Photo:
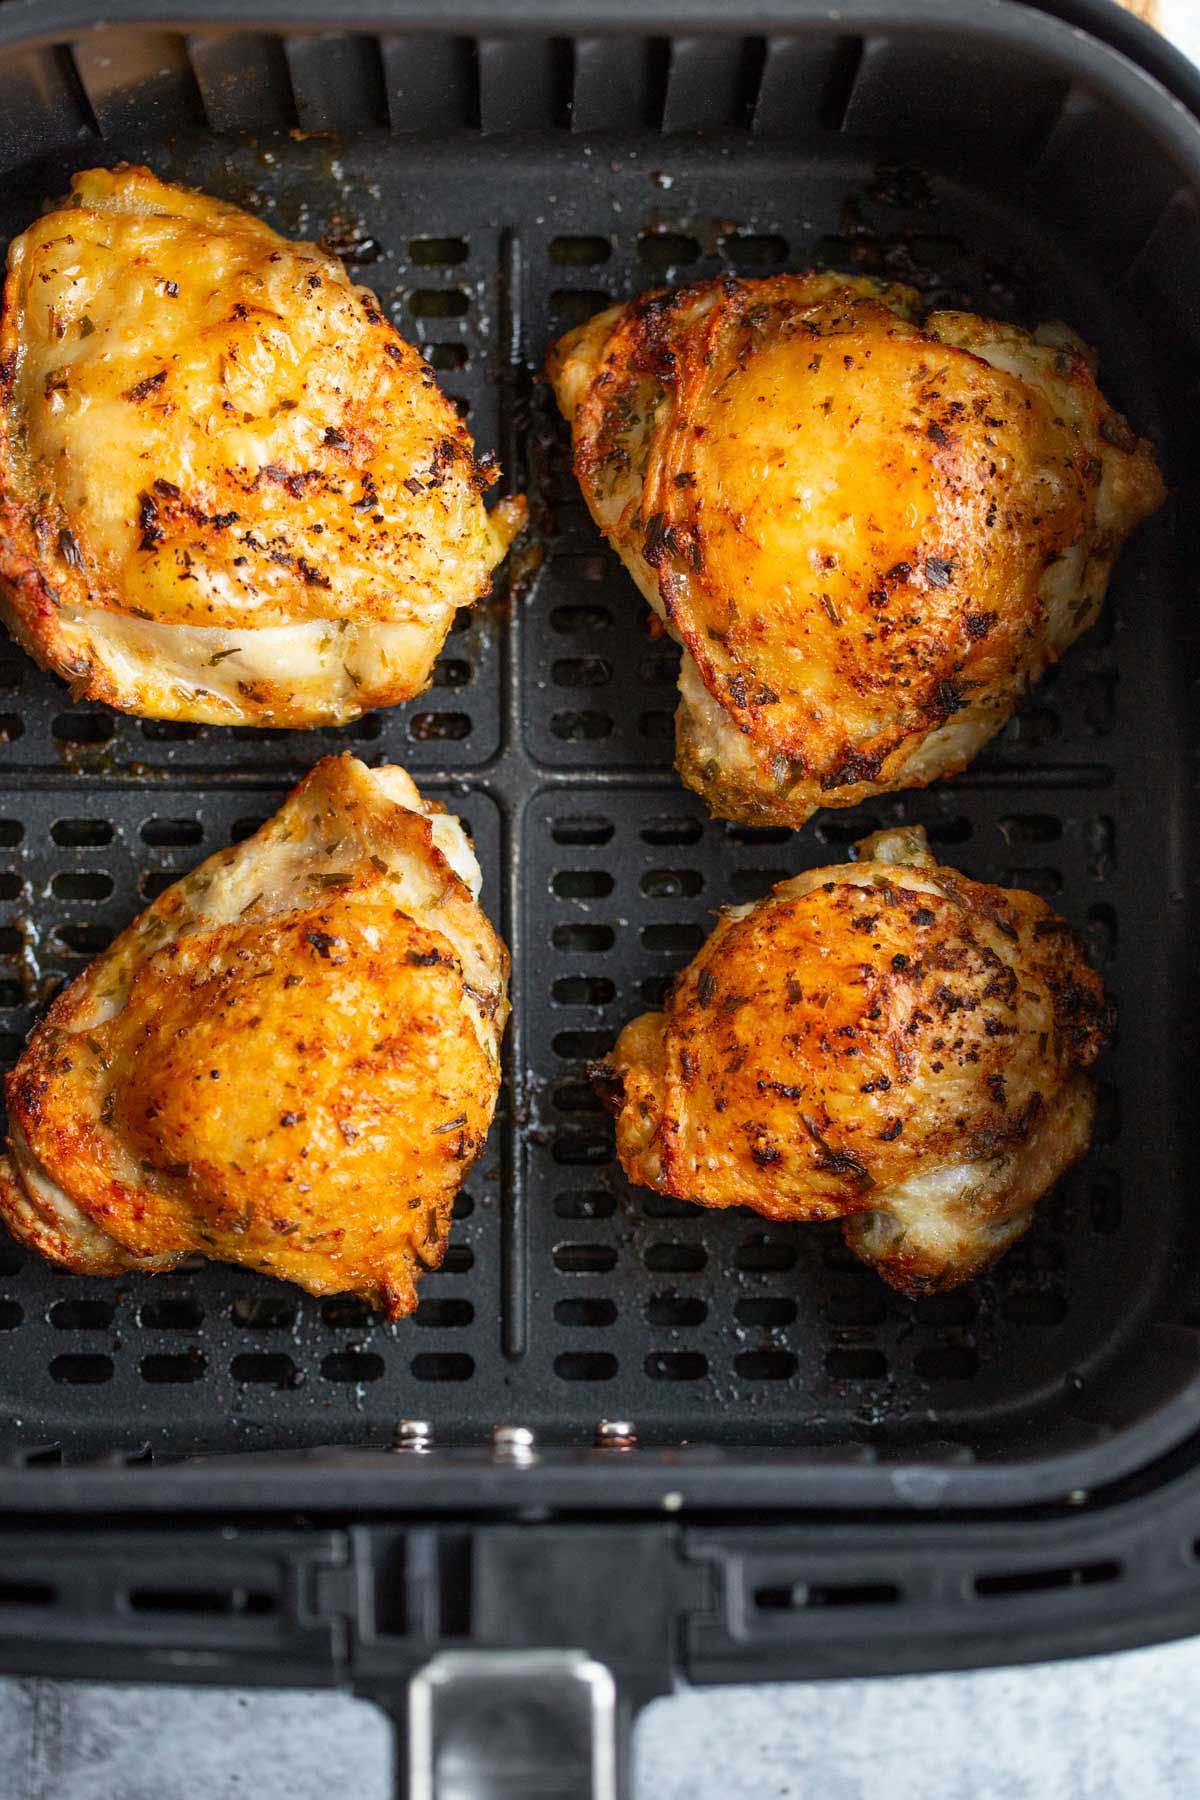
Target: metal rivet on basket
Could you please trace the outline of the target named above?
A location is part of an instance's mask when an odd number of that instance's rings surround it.
[[[493,1429],[493,1452],[495,1459],[524,1465],[537,1461],[536,1438],[532,1430],[524,1426],[498,1425]]]
[[[432,1446],[432,1426],[428,1421],[409,1419],[397,1421],[392,1447],[393,1451],[417,1454],[424,1454],[429,1452]]]
[[[596,1423],[594,1438],[595,1447],[604,1449],[625,1450],[636,1447],[637,1439],[636,1427],[631,1421],[602,1419]]]

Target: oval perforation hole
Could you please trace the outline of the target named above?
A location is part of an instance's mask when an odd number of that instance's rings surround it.
[[[93,848],[106,846],[113,841],[114,827],[108,820],[88,818],[65,818],[54,821],[51,827],[51,838],[56,845],[69,848]]]
[[[105,872],[97,870],[66,870],[58,873],[52,878],[51,891],[55,899],[79,902],[93,902],[106,899],[113,893],[115,885],[113,878]],[[0,891],[0,898],[11,898]]]
[[[301,1379],[299,1370],[291,1357],[283,1352],[247,1352],[236,1355],[231,1361],[230,1373],[234,1381],[240,1384],[263,1385],[284,1389],[298,1385]]]
[[[49,1318],[52,1325],[61,1330],[101,1330],[111,1326],[115,1315],[115,1303],[103,1299],[74,1298],[56,1302],[50,1309]]]
[[[687,868],[680,869],[654,868],[644,872],[640,881],[641,893],[648,898],[671,898],[694,897],[702,891],[704,884],[703,877],[698,870]]]
[[[554,736],[564,742],[600,741],[610,736],[613,729],[613,719],[609,714],[594,710],[568,710],[555,713],[550,720],[551,730]]]
[[[408,296],[408,310],[413,317],[419,319],[443,319],[462,318],[470,311],[470,295],[462,288],[451,287],[442,289],[415,289]]]
[[[385,1360],[376,1353],[357,1350],[342,1350],[325,1355],[321,1364],[321,1373],[323,1378],[332,1382],[352,1384],[368,1383],[380,1379],[385,1373]]]
[[[179,879],[179,872],[167,870],[160,871],[148,871],[139,878],[139,891],[148,902],[158,898]]]
[[[706,1320],[708,1310],[706,1301],[696,1296],[682,1295],[674,1293],[665,1293],[652,1296],[646,1303],[645,1312],[646,1322],[652,1326],[669,1329],[682,1329],[698,1327]]]
[[[14,870],[0,871],[0,901],[12,901],[20,896],[24,888],[24,883],[22,879]],[[111,892],[111,881],[109,887]]]
[[[409,256],[411,261],[419,266],[454,266],[466,260],[469,253],[468,242],[462,238],[454,236],[415,238],[409,242]]]
[[[797,1302],[787,1297],[757,1297],[740,1299],[735,1305],[735,1316],[738,1323],[751,1327],[768,1329],[784,1327],[794,1322],[797,1315]]]
[[[24,1318],[23,1308],[15,1301],[7,1299],[0,1299],[0,1331],[13,1330],[20,1326]]]
[[[605,658],[596,656],[558,658],[552,663],[551,678],[555,686],[570,689],[592,689],[606,686],[613,678],[613,664]]]
[[[702,1245],[673,1242],[659,1242],[649,1246],[644,1253],[644,1264],[649,1271],[660,1273],[694,1273],[703,1269],[707,1261],[707,1252]]]
[[[667,974],[645,978],[640,982],[638,991],[644,1004],[652,1010],[658,1010],[663,1006],[674,985],[674,976]]]
[[[474,1252],[469,1245],[458,1243],[447,1246],[439,1269],[429,1271],[430,1274],[444,1274],[449,1275],[467,1273],[474,1266]]]
[[[148,742],[190,742],[198,740],[203,735],[204,727],[197,723],[166,719],[141,719],[139,723],[141,733]]]
[[[778,234],[746,233],[729,233],[722,238],[720,247],[724,255],[739,268],[767,268],[780,265],[787,259],[789,247],[787,239]]]
[[[427,711],[414,714],[408,722],[409,737],[418,742],[445,741],[459,742],[465,740],[470,734],[473,722],[467,713],[455,711]]]
[[[700,243],[695,237],[684,233],[652,229],[641,234],[638,241],[638,259],[645,268],[654,273],[665,275],[677,268],[686,266],[700,258]]]
[[[143,1357],[139,1365],[139,1372],[143,1381],[152,1385],[188,1384],[203,1380],[207,1366],[205,1357],[198,1349],[190,1348],[184,1353],[155,1353]]]
[[[557,1032],[552,1039],[552,1048],[556,1056],[563,1060],[589,1060],[603,1056],[612,1048],[614,1039],[611,1031],[600,1029],[573,1029]]]
[[[652,742],[666,742],[674,740],[675,726],[673,713],[659,710],[651,710],[640,714],[638,721],[638,731],[640,736]]]
[[[790,1379],[796,1372],[798,1364],[796,1356],[792,1352],[781,1349],[769,1348],[738,1353],[734,1361],[735,1373],[746,1380],[763,1381]]]
[[[414,1316],[414,1323],[420,1327],[434,1329],[461,1329],[471,1325],[474,1319],[474,1306],[470,1300],[458,1297],[441,1299],[431,1295],[422,1298]]]
[[[255,1330],[288,1330],[295,1324],[298,1308],[294,1300],[273,1295],[267,1296],[243,1295],[234,1299],[230,1309],[232,1321],[236,1325]]]
[[[182,850],[186,844],[198,844],[203,836],[203,826],[198,819],[165,819],[156,814],[152,819],[146,819],[142,825],[142,842],[153,845],[154,850]],[[243,836],[257,831],[262,819],[254,819]],[[239,818],[237,829],[247,823]]]
[[[814,828],[818,841],[824,844],[841,845],[850,845],[882,829],[882,822],[874,815],[855,814],[848,818],[826,815]]]
[[[593,289],[555,289],[549,295],[549,307],[551,319],[551,333],[556,336],[572,327],[586,322],[611,304],[611,296],[603,290]]]
[[[98,924],[69,923],[56,927],[53,935],[58,944],[71,955],[94,957],[107,948],[112,936],[111,931]]]
[[[573,1351],[560,1353],[554,1360],[554,1372],[561,1380],[575,1382],[590,1382],[613,1380],[618,1371],[618,1364],[615,1356],[607,1352],[593,1352]]]
[[[724,833],[730,841],[739,845],[756,848],[786,844],[793,840],[794,834],[790,829],[779,827],[755,827],[742,825],[726,824]]]
[[[0,1062],[7,1063],[15,1062],[21,1054],[25,1045],[25,1040],[20,1034],[9,1032],[0,1032]]]
[[[597,869],[570,869],[557,871],[551,879],[551,890],[557,898],[588,899],[607,897],[613,890],[614,878],[608,871]]]
[[[602,1189],[582,1189],[560,1192],[555,1196],[553,1204],[556,1215],[565,1220],[597,1220],[612,1217],[617,1203],[613,1194]]]
[[[57,1603],[59,1590],[49,1582],[0,1580],[0,1606],[26,1607],[31,1606],[47,1606]]]
[[[733,897],[741,902],[758,900],[767,894],[775,885],[789,878],[789,871],[781,868],[744,868],[733,870],[730,879],[730,887]]]
[[[372,1317],[372,1310],[366,1301],[354,1295],[337,1295],[321,1302],[321,1319],[326,1326],[337,1329],[360,1329],[366,1326]]]
[[[414,1357],[410,1366],[415,1379],[428,1382],[465,1382],[473,1376],[475,1366],[473,1358],[463,1353],[441,1352],[425,1352]]]
[[[473,669],[470,662],[462,658],[442,657],[435,666],[432,679],[432,686],[458,690],[468,685],[473,677]]]
[[[115,721],[107,715],[98,713],[58,714],[52,721],[51,730],[52,736],[61,743],[79,746],[95,746],[108,743],[114,735]]]
[[[7,743],[18,741],[24,734],[25,726],[23,719],[18,715],[5,713],[0,715],[0,742]]]
[[[601,846],[612,840],[615,828],[612,821],[600,815],[586,815],[580,814],[557,818],[551,822],[551,837],[555,843],[564,846]]]
[[[644,1368],[649,1379],[664,1381],[692,1381],[704,1378],[708,1372],[707,1358],[703,1353],[696,1351],[652,1351],[645,1357]]]
[[[552,998],[557,1005],[600,1007],[610,1002],[615,996],[615,984],[605,977],[571,976],[555,979],[552,988]]]
[[[603,1128],[590,1131],[562,1129],[556,1133],[552,1148],[553,1161],[560,1166],[585,1168],[606,1166],[613,1160],[613,1138],[611,1124],[606,1124]]]
[[[699,925],[679,922],[647,925],[641,928],[640,939],[643,946],[649,953],[687,958],[694,956],[703,943],[705,934]]]
[[[608,261],[612,254],[611,240],[600,236],[576,235],[560,235],[551,239],[548,248],[549,261],[560,266],[598,266]]]
[[[19,981],[0,980],[0,1009],[11,1009],[22,1007],[25,1003],[25,993]]]
[[[683,816],[677,817],[665,816],[648,820],[640,827],[639,834],[643,842],[656,847],[693,845],[701,839],[703,827],[698,819]]]
[[[825,1355],[825,1370],[833,1380],[845,1382],[868,1381],[879,1382],[888,1375],[888,1363],[885,1354],[880,1350],[864,1347],[835,1347]]]
[[[560,1325],[571,1328],[604,1328],[613,1324],[618,1316],[615,1301],[605,1297],[580,1297],[560,1300],[554,1304],[554,1319]]]
[[[779,1272],[792,1269],[798,1258],[798,1250],[794,1244],[774,1241],[759,1236],[748,1240],[738,1247],[735,1253],[735,1265],[742,1270],[758,1272]]]
[[[570,1113],[598,1113],[604,1110],[603,1103],[592,1084],[586,1081],[571,1081],[556,1084],[552,1094],[553,1103],[559,1111]]]
[[[615,938],[614,930],[608,926],[581,923],[556,926],[552,934],[552,943],[555,948],[563,951],[588,954],[602,953],[612,948]]]
[[[437,371],[455,371],[464,369],[468,365],[469,353],[466,346],[454,343],[436,343],[423,346],[423,354],[426,362]]]
[[[573,604],[559,606],[553,609],[550,616],[551,628],[563,636],[575,636],[605,630],[613,624],[613,615],[608,608],[598,605]]]
[[[882,1324],[887,1316],[887,1306],[883,1295],[870,1288],[861,1292],[853,1290],[830,1295],[821,1305],[821,1317],[825,1323],[838,1328],[873,1328]]]
[[[560,1272],[568,1274],[591,1274],[608,1272],[616,1266],[617,1254],[615,1248],[607,1245],[580,1243],[564,1243],[555,1247],[553,1254],[555,1266]]]
[[[198,1300],[189,1296],[166,1296],[142,1303],[139,1309],[138,1320],[140,1326],[147,1329],[174,1331],[197,1331],[203,1323],[205,1314]]]

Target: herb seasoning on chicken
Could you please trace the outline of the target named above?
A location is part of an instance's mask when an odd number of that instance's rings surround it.
[[[0,331],[0,575],[4,617],[26,649],[83,695],[147,717],[292,727],[343,721],[410,698],[424,688],[457,608],[482,596],[523,514],[523,502],[502,502],[489,518],[480,496],[496,479],[427,366],[336,259],[312,244],[290,242],[245,212],[132,167],[76,175],[69,203],[41,218],[11,244]]]
[[[919,830],[892,829],[863,842],[854,863],[811,871],[780,884],[761,903],[728,909],[659,1012],[643,1015],[624,1027],[600,1087],[617,1116],[617,1152],[630,1181],[710,1207],[745,1206],[780,1221],[843,1220],[846,1243],[892,1285],[912,1295],[954,1287],[978,1274],[1028,1228],[1034,1205],[1089,1146],[1095,1102],[1088,1069],[1108,1041],[1112,1011],[1072,929],[1035,895],[980,884],[934,862]]]
[[[1010,714],[1028,687],[1097,616],[1115,557],[1129,532],[1161,503],[1165,491],[1151,450],[1103,398],[1079,343],[1061,327],[1035,335],[958,311],[920,315],[914,290],[836,275],[797,274],[756,281],[714,280],[610,309],[565,336],[551,352],[548,371],[573,434],[576,471],[591,512],[683,650],[676,729],[677,769],[720,817],[800,827],[819,806],[852,806],[875,792],[920,785],[963,768]]]

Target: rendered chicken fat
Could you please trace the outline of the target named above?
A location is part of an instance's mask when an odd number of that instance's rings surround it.
[[[496,479],[427,366],[335,258],[312,244],[290,242],[245,212],[131,167],[76,175],[69,204],[42,217],[11,244],[0,332],[0,570],[7,622],[28,650],[81,694],[145,716],[289,727],[342,721],[415,696],[426,684],[456,609],[480,597],[523,516],[523,502],[502,502],[489,518],[480,496]]]
[[[1093,1088],[1086,1070],[1103,1048],[1111,1025],[1109,1003],[1071,928],[1035,895],[979,884],[933,862],[920,830],[888,831],[863,843],[854,864],[818,869],[782,883],[756,905],[728,910],[659,1011],[627,1024],[599,1084],[617,1116],[617,1150],[627,1176],[639,1185],[712,1207],[748,1206],[774,1220],[843,1220],[847,1243],[891,1284],[912,1294],[957,1286],[982,1270],[1028,1227],[1034,1204],[1087,1148],[1094,1114]]]
[[[849,806],[878,791],[921,785],[962,768],[1010,714],[1028,687],[1097,616],[1115,557],[1131,529],[1162,502],[1164,490],[1151,450],[1106,403],[1080,350],[963,312],[933,312],[920,323],[914,290],[836,275],[798,274],[757,281],[715,280],[610,309],[565,336],[551,352],[547,369],[572,430],[577,474],[591,512],[683,649],[676,729],[677,769],[718,815],[761,824],[802,825],[819,806]]]
[[[211,858],[166,891],[53,1004],[7,1082],[11,1153],[0,1161],[0,1215],[18,1239],[72,1270],[94,1274],[170,1269],[192,1254],[264,1270],[318,1294],[354,1292],[396,1318],[414,1309],[416,1277],[443,1260],[453,1199],[484,1143],[499,1092],[499,1043],[507,1014],[507,954],[478,905],[479,868],[460,824],[425,801],[398,767],[372,771],[348,756],[321,762],[254,837]]]

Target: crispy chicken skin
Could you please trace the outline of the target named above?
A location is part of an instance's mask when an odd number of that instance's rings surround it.
[[[355,1292],[395,1319],[414,1310],[416,1277],[443,1260],[453,1199],[485,1141],[499,1089],[499,1045],[507,1013],[507,953],[476,902],[480,871],[459,822],[425,800],[399,767],[372,770],[348,756],[323,760],[251,839],[212,857],[167,890],[53,1004],[6,1083],[11,1146],[0,1164],[0,1216],[18,1239],[80,1274],[167,1270],[194,1254],[269,1272],[316,1294]]]
[[[290,242],[245,212],[131,166],[77,174],[68,203],[42,217],[11,244],[0,325],[0,582],[3,618],[26,649],[83,695],[146,716],[234,724],[302,726],[342,721],[411,698],[425,686],[456,609],[481,596],[523,515],[523,502],[502,502],[490,519],[480,497],[496,478],[422,359],[383,316],[372,293],[352,285],[340,262],[313,244]]]
[[[919,785],[963,768],[1010,714],[1027,688],[1097,616],[1115,557],[1128,534],[1165,495],[1152,451],[1107,404],[1072,333],[1047,328],[1045,343],[1022,330],[955,311],[920,316],[915,290],[837,275],[797,274],[762,280],[714,280],[609,309],[559,340],[547,370],[572,429],[576,470],[590,511],[682,648],[676,768],[719,817],[800,827],[819,806],[851,806],[872,793]]]
[[[617,1153],[630,1180],[710,1207],[745,1206],[776,1220],[842,1220],[847,1244],[896,1288],[913,1295],[954,1287],[978,1274],[1028,1227],[1035,1203],[1088,1147],[1095,1106],[1088,1068],[1104,1047],[1111,1028],[1110,1005],[1071,928],[1031,893],[979,884],[933,862],[921,831],[893,829],[863,842],[854,863],[812,871],[780,884],[757,905],[728,909],[660,1012],[643,1015],[625,1026],[600,1086],[617,1116]]]

